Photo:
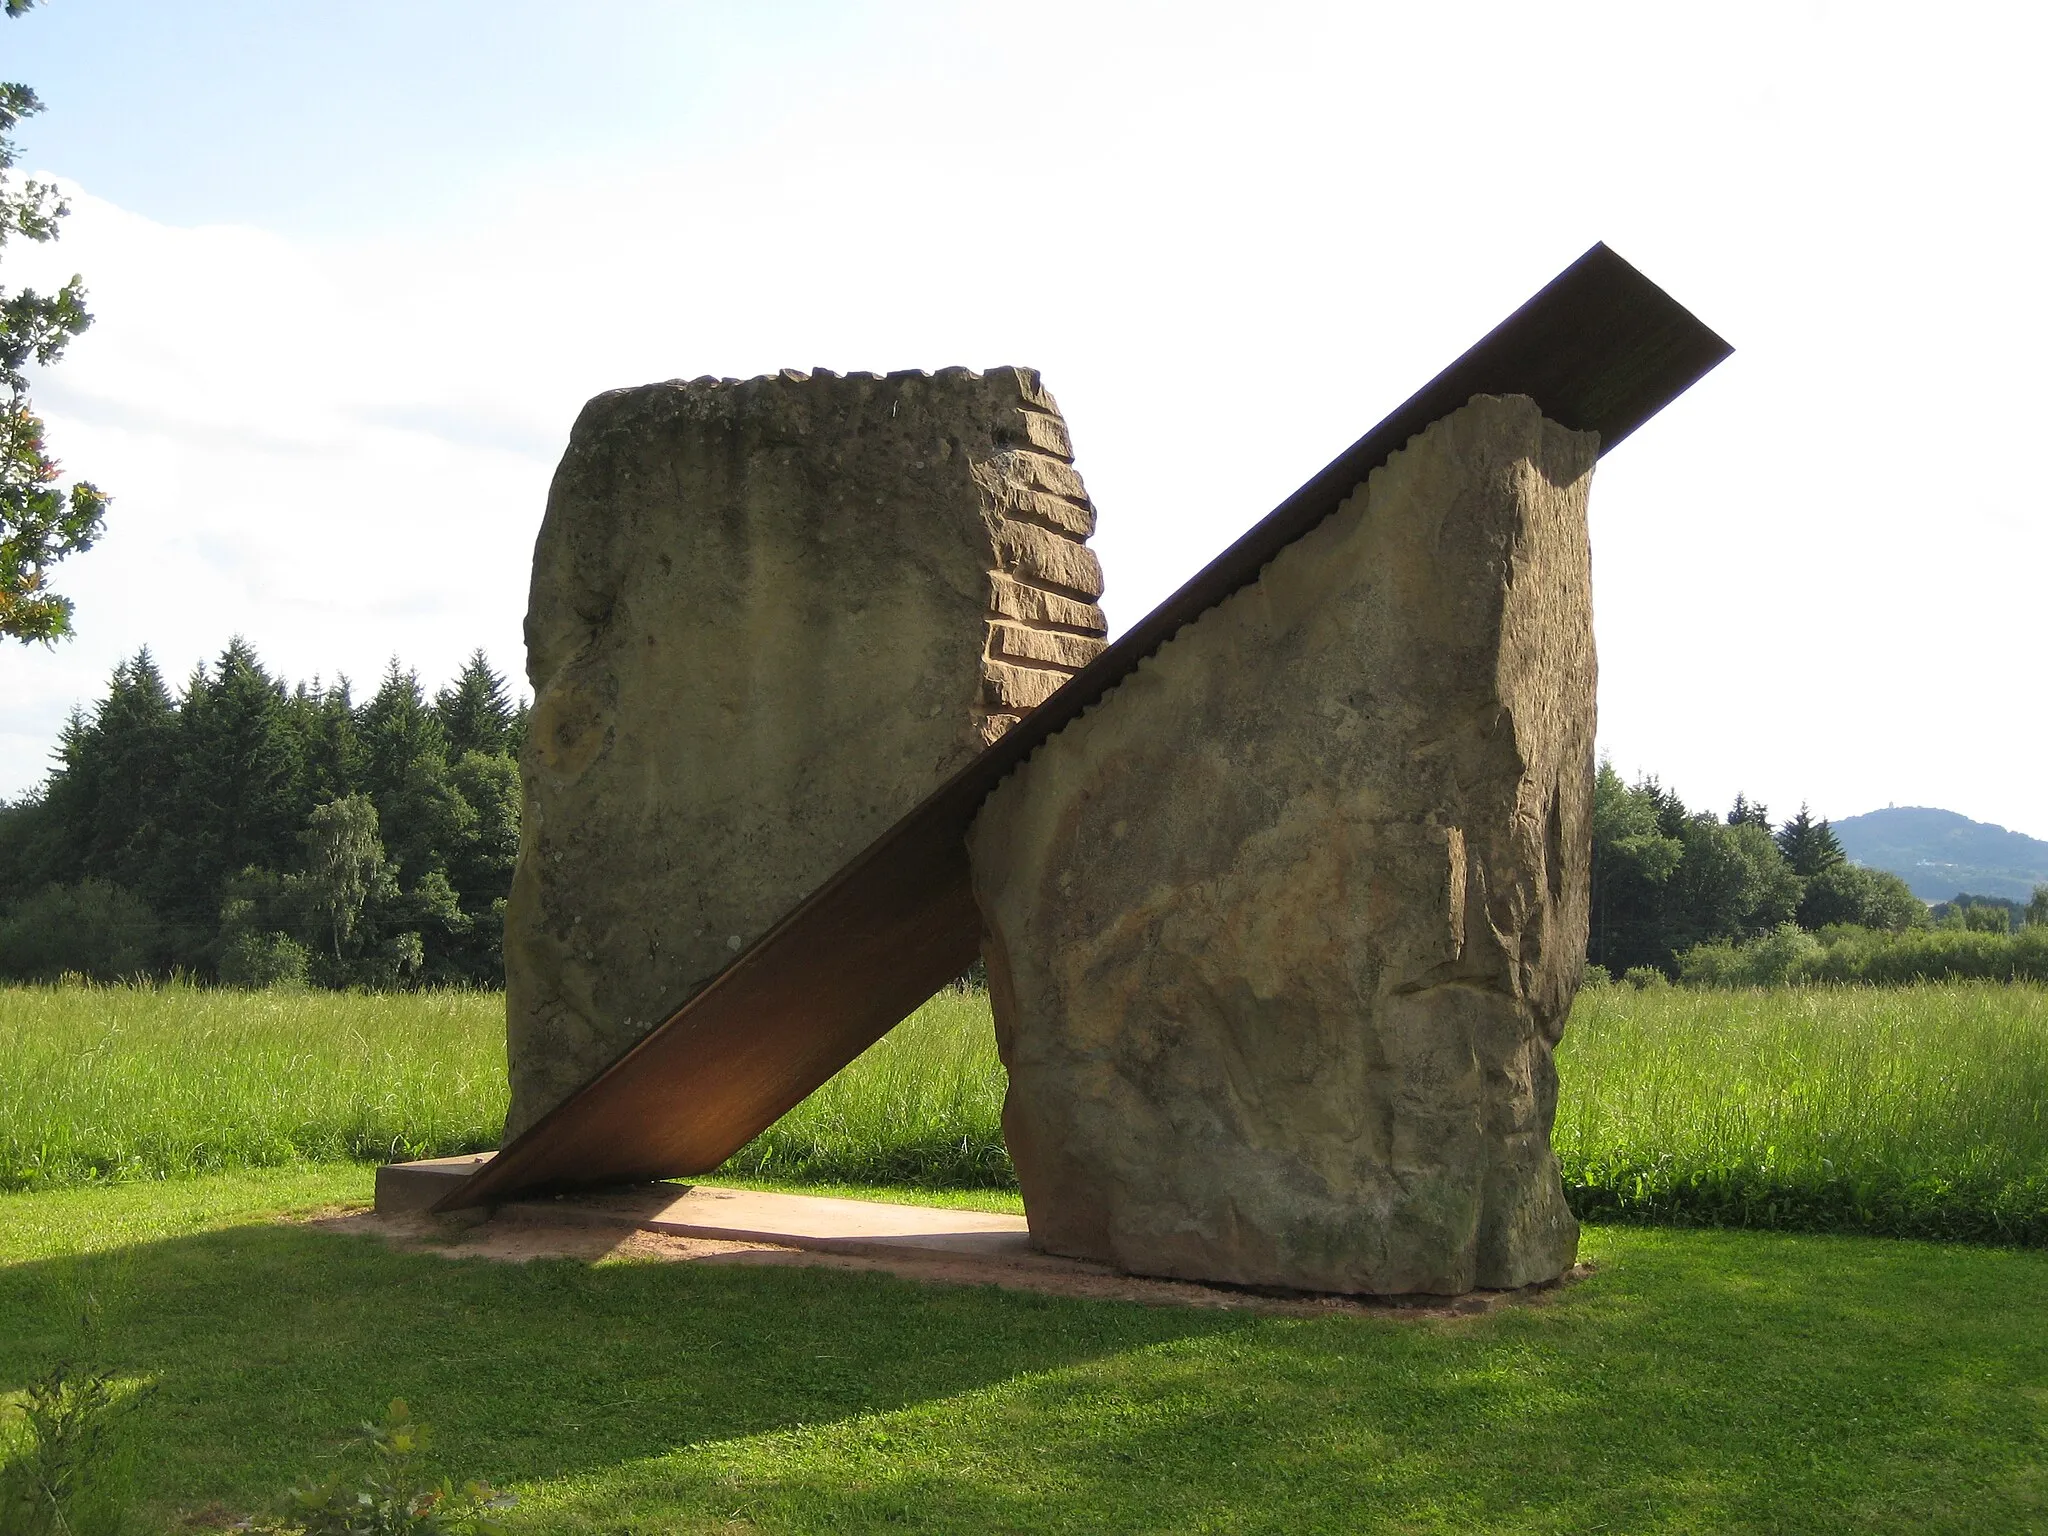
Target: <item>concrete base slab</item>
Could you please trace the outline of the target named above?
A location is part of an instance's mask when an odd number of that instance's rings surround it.
[[[695,1185],[653,1185],[615,1191],[509,1203],[498,1211],[523,1217],[635,1229],[669,1236],[762,1244],[818,1252],[879,1256],[898,1253],[918,1257],[949,1255],[1023,1263],[1044,1258],[1030,1250],[1027,1223],[1022,1216]]]
[[[1440,1317],[1481,1315],[1505,1304],[1536,1299],[1556,1284],[1515,1291],[1481,1291],[1462,1296],[1347,1296],[1278,1292],[1131,1276],[1102,1264],[1047,1255],[1031,1248],[1026,1220],[1013,1215],[698,1185],[665,1183],[512,1202],[454,1220],[427,1217],[432,1204],[492,1154],[381,1166],[377,1173],[375,1215],[342,1219],[338,1226],[410,1243],[438,1228],[464,1233],[452,1244],[434,1244],[446,1256],[522,1259],[550,1254],[593,1257],[615,1252],[643,1259],[738,1264],[819,1264],[843,1268],[878,1269],[927,1283],[988,1285],[1070,1297],[1306,1315],[1348,1312]],[[1574,1281],[1590,1271],[1581,1264],[1562,1279]],[[594,1243],[570,1235],[591,1233]]]
[[[530,1218],[630,1229],[681,1237],[764,1244],[822,1252],[877,1254],[891,1251],[1029,1260],[1040,1258],[1029,1247],[1027,1222],[1022,1216],[674,1183],[657,1183],[614,1190],[510,1202],[494,1210]],[[491,1157],[490,1153],[381,1166],[376,1175],[375,1209],[380,1216],[421,1215]]]
[[[482,1153],[384,1165],[377,1168],[375,1176],[375,1209],[382,1216],[424,1214],[458,1184],[496,1154]]]

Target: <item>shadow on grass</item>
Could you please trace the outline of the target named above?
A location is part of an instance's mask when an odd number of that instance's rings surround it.
[[[321,1469],[320,1451],[394,1395],[440,1426],[449,1470],[524,1487],[520,1528],[549,1532],[1001,1530],[2025,1530],[2048,1516],[2041,1451],[2048,1442],[2048,1256],[1858,1240],[1610,1231],[1590,1235],[1600,1274],[1544,1306],[1466,1322],[1303,1320],[1069,1301],[835,1271],[637,1263],[453,1261],[302,1226],[261,1225],[0,1269],[0,1388],[11,1389],[70,1346],[71,1302],[88,1290],[100,1296],[102,1358],[160,1383],[139,1426],[146,1489],[159,1510],[260,1507],[296,1477]]]
[[[543,1496],[537,1529],[598,1533],[717,1529],[725,1518],[776,1531],[1641,1531],[2035,1531],[2048,1511],[2039,1449],[2048,1438],[2048,1339],[2025,1320],[2048,1295],[2048,1263],[2033,1255],[1837,1239],[1628,1233],[1595,1235],[1602,1273],[1544,1306],[1451,1323],[1266,1318],[1103,1351],[958,1398],[789,1433],[691,1447]]]
[[[261,1225],[0,1269],[0,1391],[14,1391],[47,1362],[90,1349],[121,1370],[158,1381],[143,1434],[166,1452],[143,1447],[152,1493],[174,1504],[262,1502],[317,1465],[320,1452],[396,1395],[437,1425],[450,1469],[502,1481],[570,1476],[697,1443],[899,1409],[1110,1352],[1249,1326],[1243,1316],[1081,1305],[967,1289],[918,1287],[886,1276],[677,1264],[540,1261],[519,1265],[392,1251],[378,1241],[289,1225]],[[75,1321],[88,1294],[98,1308],[97,1342],[80,1344]]]

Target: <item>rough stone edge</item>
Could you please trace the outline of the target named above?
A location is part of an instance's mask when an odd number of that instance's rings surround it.
[[[1057,404],[1034,369],[1016,368],[991,371],[991,383],[1000,376],[1015,384],[1016,404],[998,409],[992,424],[999,451],[969,468],[990,524],[998,562],[988,579],[980,700],[975,711],[982,743],[991,744],[1107,647],[1107,625],[1098,603],[1103,587],[1100,564],[1086,542],[1096,527],[1096,512],[1074,463],[1072,441]]]

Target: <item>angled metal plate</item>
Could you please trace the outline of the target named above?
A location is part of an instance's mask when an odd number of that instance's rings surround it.
[[[1420,431],[1478,394],[1527,394],[1555,422],[1599,434],[1604,454],[1731,353],[1729,346],[1607,246],[1597,245],[1289,498],[1005,735],[856,857],[620,1059],[521,1135],[435,1207],[449,1210],[543,1192],[709,1172],[817,1088],[977,958],[981,928],[971,889],[964,837],[983,799],[1033,750],[1103,696],[1181,627],[1253,580],[1278,552],[1321,522],[1376,468]]]

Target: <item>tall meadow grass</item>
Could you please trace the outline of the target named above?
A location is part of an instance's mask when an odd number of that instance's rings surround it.
[[[2026,984],[1959,983],[1895,988],[1793,988],[1722,991],[1599,989],[1581,995],[1559,1055],[1561,1094],[1554,1140],[1574,1207],[1582,1214],[1762,1227],[1863,1230],[1909,1235],[2048,1244],[2048,988]]]
[[[997,1057],[986,995],[948,989],[937,995],[860,1058],[736,1155],[727,1166],[731,1172],[779,1180],[959,1188],[1015,1188],[1015,1175],[1000,1131],[1000,1113],[1007,1080]]]
[[[305,1160],[389,1160],[453,1154],[496,1146],[506,1106],[503,994],[458,991],[372,995],[301,991],[234,992],[175,985],[144,987],[67,984],[0,988],[0,1190],[116,1179],[153,1178]]]
[[[1603,989],[1582,994],[1559,1054],[1560,1102],[1554,1139],[1570,1200],[1581,1216],[2048,1244],[2048,988],[2027,984],[1955,983],[1897,988],[1810,988],[1734,991]],[[69,986],[0,989],[0,1188],[24,1188],[308,1160],[413,1158],[494,1146],[505,1108],[501,994],[441,993],[378,996]],[[730,1160],[726,1172],[791,1183],[1014,1189],[999,1122],[1004,1087],[985,996],[945,991]]]

